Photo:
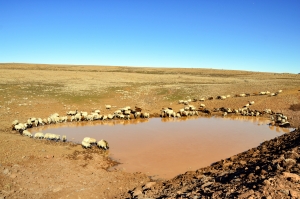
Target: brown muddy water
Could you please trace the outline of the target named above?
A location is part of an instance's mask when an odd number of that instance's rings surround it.
[[[80,143],[84,137],[91,137],[98,140],[105,139],[110,144],[109,156],[113,159],[121,163],[113,169],[120,169],[129,172],[142,172],[153,178],[158,178],[169,179],[190,170],[195,170],[249,149],[257,146],[261,143],[281,135],[286,132],[290,132],[293,129],[287,129],[266,125],[270,122],[264,118],[242,117],[230,117],[226,118],[208,117],[201,118],[197,117],[188,119],[158,118],[133,120],[129,121],[116,120],[110,121],[77,122],[44,126],[32,130],[47,133],[53,133],[63,135],[67,135],[68,141],[71,141]]]

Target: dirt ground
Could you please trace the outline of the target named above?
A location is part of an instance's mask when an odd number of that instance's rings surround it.
[[[24,123],[29,118],[36,117],[45,118],[54,113],[59,113],[62,117],[68,110],[76,110],[89,112],[98,109],[104,114],[112,113],[117,109],[125,106],[140,107],[152,117],[158,117],[163,107],[172,107],[175,111],[183,107],[177,100],[198,99],[190,103],[198,107],[203,103],[210,109],[223,107],[240,108],[250,101],[255,101],[251,108],[258,110],[270,109],[287,115],[292,127],[296,128],[300,127],[300,75],[285,73],[267,73],[205,69],[188,69],[123,67],[107,66],[79,66],[24,64],[0,64],[0,198],[300,198],[300,157],[299,152],[300,131],[296,130],[264,143],[257,147],[220,161],[204,168],[182,174],[170,180],[161,180],[155,181],[142,173],[127,173],[121,170],[107,170],[117,163],[108,158],[109,152],[95,148],[88,150],[69,142],[55,142],[31,139],[23,136],[11,129],[12,121],[17,120]],[[207,100],[200,103],[199,98],[219,95],[231,95],[225,100]],[[279,95],[271,97],[267,95],[256,95],[262,91],[276,92],[283,89]],[[250,93],[249,97],[233,97],[241,93]],[[104,109],[106,104],[110,104],[113,108],[109,110]]]

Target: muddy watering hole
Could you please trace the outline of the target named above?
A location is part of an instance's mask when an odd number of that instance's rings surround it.
[[[32,132],[42,131],[44,133],[53,133],[63,135],[67,135],[68,141],[71,141],[80,143],[84,137],[92,137],[98,140],[105,139],[110,144],[109,156],[113,159],[121,163],[114,168],[130,172],[142,172],[154,178],[160,178],[169,179],[190,170],[195,170],[249,149],[257,146],[264,141],[277,137],[286,132],[290,132],[293,129],[285,129],[267,125],[269,121],[263,118],[235,117],[222,118],[214,117],[197,117],[187,119],[151,118],[153,119],[124,121],[119,120],[109,121],[77,122],[45,126],[34,129]]]

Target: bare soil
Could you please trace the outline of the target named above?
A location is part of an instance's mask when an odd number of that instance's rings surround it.
[[[28,64],[0,64],[0,198],[185,198],[299,198],[300,165],[299,152],[300,130],[285,134],[275,139],[265,142],[259,146],[204,168],[182,174],[170,180],[162,180],[154,181],[145,174],[141,173],[128,173],[121,170],[107,170],[112,166],[118,163],[108,159],[109,152],[94,148],[90,150],[85,150],[79,145],[67,143],[30,139],[19,134],[11,129],[11,122],[16,119],[23,123],[32,117],[46,118],[53,113],[59,113],[62,117],[69,110],[91,111],[100,109],[103,114],[111,113],[118,108],[126,106],[140,106],[144,112],[150,112],[151,117],[158,117],[162,107],[171,107],[177,110],[183,106],[178,104],[178,100],[182,100],[221,95],[232,95],[225,100],[208,100],[204,102],[192,102],[197,107],[203,103],[210,109],[223,107],[240,108],[250,101],[254,100],[253,109],[262,110],[269,108],[276,112],[284,113],[293,127],[297,129],[300,125],[300,74],[262,73],[257,72],[201,69],[141,68],[137,67],[48,65]],[[277,96],[255,95],[261,91],[277,92],[279,89],[284,91]],[[233,97],[240,93],[250,93],[249,97]],[[105,110],[105,103],[114,106],[111,110]]]

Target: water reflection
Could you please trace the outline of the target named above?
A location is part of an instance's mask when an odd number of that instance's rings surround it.
[[[257,146],[264,141],[268,140],[280,135],[284,132],[290,132],[291,129],[284,129],[277,127],[266,125],[270,122],[264,118],[240,116],[238,117],[202,117],[162,118],[127,120],[94,121],[92,122],[77,122],[43,126],[31,130],[58,134],[63,135],[67,135],[68,139],[75,142],[80,142],[85,137],[92,137],[98,140],[103,139],[107,140],[110,145],[109,153],[112,158],[122,163],[116,168],[125,170],[129,172],[135,172],[139,171],[152,176],[157,175],[162,178],[170,178],[175,176],[188,170],[194,170],[211,164],[212,163]]]

